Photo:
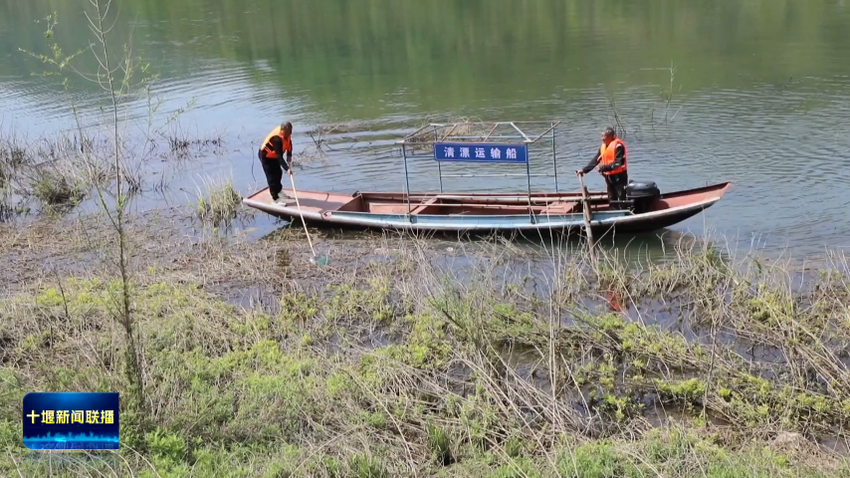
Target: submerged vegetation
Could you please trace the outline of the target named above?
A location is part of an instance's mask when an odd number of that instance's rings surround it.
[[[23,140],[8,131],[0,130],[0,208],[6,206],[9,220],[32,206],[37,206],[40,211],[51,213],[61,213],[70,211],[87,199],[97,202],[96,190],[114,186],[116,178],[116,165],[105,160],[113,155],[114,146],[105,137],[98,140],[87,138],[81,144],[76,137],[62,136]],[[156,156],[164,161],[173,157],[180,160],[190,157],[200,158],[217,152],[223,143],[219,138],[209,139],[188,139],[185,148],[181,145],[176,151],[173,144],[161,149],[151,144],[149,153],[130,161],[120,160],[121,176],[128,196],[149,192],[161,192],[169,187],[164,178],[164,168],[160,173],[151,168],[151,159]],[[179,141],[170,137],[169,142]]]
[[[80,460],[53,475],[212,476],[583,476],[839,476],[850,471],[847,461],[826,446],[846,439],[844,424],[850,415],[850,376],[846,370],[850,295],[846,263],[836,256],[822,274],[809,275],[760,260],[735,261],[705,244],[681,247],[677,258],[661,265],[631,267],[607,257],[596,263],[562,247],[504,256],[504,244],[477,243],[455,244],[458,255],[447,262],[443,247],[411,239],[381,238],[377,255],[375,238],[339,243],[347,259],[325,269],[309,265],[307,248],[296,228],[263,241],[263,247],[217,237],[175,246],[159,238],[173,235],[168,221],[129,219],[127,234],[148,251],[130,290],[146,384],[149,430],[138,434],[130,416],[122,431],[121,460]],[[20,400],[27,391],[126,391],[124,336],[110,314],[121,283],[108,269],[47,275],[19,284],[0,301],[0,333],[4,346],[0,440],[8,450],[0,460],[2,475],[50,475],[49,463],[27,458],[20,442]],[[11,268],[25,268],[31,242],[4,228],[0,237],[12,253]],[[80,240],[75,253],[94,253],[102,246]],[[68,236],[97,230],[96,224],[67,227]]]
[[[220,184],[211,184],[207,186],[207,196],[199,198],[196,207],[196,216],[202,223],[210,225],[217,228],[221,225],[230,225],[232,220],[235,218],[240,207],[242,198],[235,189],[231,180]]]
[[[34,141],[23,140],[7,132],[0,131],[0,190],[5,191],[6,204],[10,206],[13,194],[20,198],[30,198],[36,200],[42,209],[50,212],[60,209],[76,206],[87,197],[95,184],[103,181],[107,172],[100,168],[89,167],[82,159],[80,151],[84,146],[79,145],[75,138],[64,137]]]

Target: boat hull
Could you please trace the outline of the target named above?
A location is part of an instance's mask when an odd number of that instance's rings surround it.
[[[416,232],[440,231],[447,232],[532,232],[555,231],[567,233],[583,232],[584,222],[579,193],[540,193],[532,195],[530,208],[528,195],[516,194],[505,195],[489,194],[436,194],[412,196],[409,206],[405,193],[358,193],[346,195],[312,191],[297,191],[301,207],[300,213],[295,200],[283,205],[274,203],[265,189],[243,200],[244,204],[277,217],[295,219],[303,216],[304,221],[313,225],[360,229],[371,229]],[[599,205],[599,210],[591,209],[591,227],[594,233],[602,233],[613,230],[617,232],[640,233],[669,227],[700,213],[720,200],[732,184],[727,182],[690,190],[668,193],[653,201],[646,212],[636,214],[629,211],[606,210],[604,193],[591,193],[591,201]],[[292,190],[284,190],[291,196]]]

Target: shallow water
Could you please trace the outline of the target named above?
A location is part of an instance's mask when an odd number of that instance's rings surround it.
[[[368,0],[354,4],[340,0],[266,2],[261,0],[125,0],[120,3],[115,40],[128,38],[132,26],[135,50],[159,76],[153,91],[161,101],[156,123],[179,108],[192,104],[164,133],[180,132],[195,139],[219,137],[225,142],[221,151],[200,150],[178,166],[171,160],[151,161],[146,169],[147,183],[168,182],[168,187],[135,199],[134,207],[141,211],[194,201],[208,182],[230,177],[243,196],[265,186],[255,155],[256,143],[283,118],[295,123],[295,160],[315,147],[306,131],[321,123],[357,123],[359,131],[326,138],[333,141],[324,161],[304,165],[297,173],[298,188],[351,192],[358,190],[404,190],[403,166],[392,142],[427,121],[463,116],[492,120],[559,120],[557,148],[561,189],[578,188],[569,172],[583,166],[593,154],[601,127],[615,122],[614,110],[625,129],[632,178],[655,180],[665,192],[731,180],[734,188],[716,206],[664,233],[710,232],[729,237],[735,248],[756,248],[777,256],[786,250],[798,257],[850,246],[850,171],[844,166],[850,150],[850,136],[843,131],[850,109],[850,65],[846,60],[850,43],[850,10],[844,0],[729,0],[707,3],[666,0],[657,2],[592,0],[463,1]],[[57,39],[69,53],[89,42],[80,3],[38,0],[0,0],[0,119],[3,129],[28,138],[73,129],[69,106],[56,79],[33,76],[44,68],[18,49],[45,53],[42,17],[58,9]],[[444,183],[447,190],[525,190],[525,178],[455,178]],[[71,84],[85,124],[101,123],[97,86],[77,80]],[[417,190],[438,188],[434,161],[420,160],[411,164],[411,187]],[[144,130],[147,112],[143,97],[129,104],[128,135]],[[532,162],[532,173],[549,174],[548,149]],[[627,243],[667,255],[649,235]],[[267,234],[281,223],[260,216],[255,226]],[[551,178],[533,178],[533,189],[552,189]],[[591,189],[601,189],[603,180],[595,173],[586,181]],[[79,68],[91,70],[94,61],[84,56]]]

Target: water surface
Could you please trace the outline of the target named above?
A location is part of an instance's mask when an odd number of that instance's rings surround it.
[[[359,0],[267,1],[257,0],[121,0],[114,36],[118,41],[133,35],[135,51],[160,75],[153,90],[162,101],[159,118],[191,103],[179,121],[180,131],[197,138],[220,136],[226,146],[215,154],[205,150],[179,168],[170,160],[151,165],[149,177],[167,177],[170,188],[135,201],[135,208],[148,209],[191,201],[207,182],[230,177],[243,196],[265,186],[255,155],[256,143],[280,120],[293,121],[296,156],[315,147],[305,132],[318,124],[356,123],[362,132],[341,134],[324,160],[298,169],[298,187],[336,191],[404,189],[403,166],[392,141],[430,120],[470,117],[488,120],[561,120],[556,143],[563,189],[578,187],[570,172],[584,165],[598,146],[599,130],[619,118],[629,150],[631,178],[654,180],[666,192],[730,180],[735,185],[722,201],[700,215],[672,228],[674,233],[712,231],[777,255],[787,249],[797,257],[850,246],[850,169],[846,168],[850,139],[846,131],[850,115],[850,14],[844,0],[724,0],[713,2],[616,0]],[[28,137],[73,129],[68,103],[56,79],[33,76],[44,68],[18,49],[45,53],[44,24],[36,21],[58,10],[57,39],[71,52],[90,42],[82,9],[87,2],[56,2],[45,0],[0,0],[0,122]],[[448,190],[524,190],[524,178],[454,178],[443,183]],[[97,85],[75,80],[73,97],[82,107],[85,124],[99,123]],[[438,188],[434,162],[418,161],[411,165],[411,187],[418,190]],[[147,116],[143,97],[134,102],[127,131],[141,130]],[[534,174],[548,174],[552,166],[546,156],[531,165]],[[551,178],[534,178],[533,189],[552,189]],[[595,173],[588,178],[589,188],[602,189],[602,179]],[[259,227],[269,230],[279,226],[263,218]],[[90,57],[84,57],[80,67],[94,67]]]

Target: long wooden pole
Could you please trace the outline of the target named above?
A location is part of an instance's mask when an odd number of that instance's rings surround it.
[[[590,203],[588,199],[588,193],[583,182],[583,175],[579,174],[578,176],[580,183],[581,190],[583,201],[583,211],[586,235],[591,258],[595,260],[594,240],[590,223],[591,221]]]
[[[299,213],[300,218],[303,225],[310,249],[312,254],[311,261],[316,264],[323,265],[327,262],[326,258],[322,257],[321,261],[317,258],[306,223],[303,214],[295,185],[294,176],[290,168],[289,172],[289,176],[294,196]]]

